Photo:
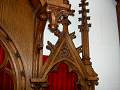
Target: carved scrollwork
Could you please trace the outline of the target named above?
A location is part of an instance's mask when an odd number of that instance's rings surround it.
[[[65,4],[69,4],[69,0],[63,0],[64,5]]]
[[[47,44],[46,48],[52,52],[54,49],[54,45],[49,41],[47,41],[48,46]]]
[[[74,32],[70,33],[70,35],[71,39],[75,39],[76,37],[75,32]]]
[[[68,18],[69,17],[64,17],[61,21],[62,25],[66,25],[67,26],[71,24],[71,23]]]
[[[68,17],[70,15],[74,15],[73,12],[74,14],[74,10],[70,10],[66,8],[54,6],[52,5],[48,5],[47,10],[48,16],[50,19],[49,18],[50,22],[49,27],[51,31],[52,32],[53,32],[58,29],[58,27],[59,23],[63,20],[61,19],[65,19],[62,17]]]
[[[62,49],[60,50],[59,54],[59,58],[63,58],[70,57],[70,54],[69,49],[67,45],[68,44],[64,44]]]
[[[54,33],[54,35],[58,36],[59,38],[63,36],[63,33],[59,31],[61,30],[55,30]]]
[[[37,45],[37,49],[39,54],[40,50],[44,49],[43,48],[43,43],[42,42],[38,42]]]
[[[21,58],[21,57],[18,51],[15,52],[15,57],[17,58]]]
[[[77,52],[80,53],[82,52],[82,45],[77,48]]]

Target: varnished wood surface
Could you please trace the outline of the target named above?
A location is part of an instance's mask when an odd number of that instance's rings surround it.
[[[71,10],[71,8],[68,0],[15,0],[2,0],[0,3],[0,26],[4,29],[6,33],[5,36],[3,34],[5,33],[0,32],[0,35],[3,36],[0,40],[1,40],[8,45],[4,46],[9,50],[10,48],[11,52],[8,53],[10,53],[13,61],[13,67],[15,67],[15,70],[17,83],[15,90],[42,90],[45,88],[41,87],[41,83],[48,83],[47,79],[47,75],[57,64],[63,62],[65,63],[69,66],[69,70],[76,70],[76,72],[79,76],[78,77],[79,81],[77,82],[80,87],[81,90],[95,90],[95,86],[97,83],[98,79],[97,75],[92,68],[89,56],[89,38],[87,30],[88,30],[87,22],[84,23],[83,31],[87,28],[86,32],[83,32],[83,44],[79,47],[75,47],[73,40],[75,38],[75,34],[74,32],[70,34],[68,28],[70,21],[68,20],[68,16],[70,16],[74,15],[74,10]],[[51,32],[52,33],[59,38],[56,44],[54,46],[49,40],[47,47],[51,52],[48,58],[48,62],[43,65],[42,61],[43,49],[43,35],[45,26],[47,19],[50,22],[48,27]],[[58,28],[59,24],[63,24],[63,32],[61,32]],[[79,56],[79,53],[84,53],[83,55],[85,58]],[[82,4],[84,8],[85,6],[84,1]],[[5,39],[8,33],[9,38]],[[82,16],[83,20],[88,17],[86,15],[84,19]],[[86,10],[84,9],[81,11]],[[43,4],[46,3],[45,5]],[[82,12],[85,13],[87,12]],[[89,60],[84,60],[87,59]]]

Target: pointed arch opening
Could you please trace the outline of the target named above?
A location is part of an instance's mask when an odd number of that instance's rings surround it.
[[[0,90],[25,90],[26,85],[26,81],[25,77],[26,77],[24,73],[25,72],[24,69],[20,54],[12,40],[2,27],[0,25]]]
[[[5,47],[2,46],[4,45],[0,45],[0,90],[14,90],[15,86],[14,84],[15,82],[14,78],[15,80],[14,75],[14,71],[10,61],[10,57],[6,51]]]
[[[56,67],[56,70],[52,71],[48,73],[48,85],[49,85],[47,90],[63,90],[61,89],[66,90],[78,90],[77,85],[78,76],[77,76],[76,72],[72,71],[74,70],[70,71],[69,72],[69,68],[67,64],[63,63],[59,63]]]

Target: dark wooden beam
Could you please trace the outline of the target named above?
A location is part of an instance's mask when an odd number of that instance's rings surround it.
[[[116,8],[117,14],[118,24],[119,36],[119,42],[120,40],[120,0],[116,0],[117,3]]]

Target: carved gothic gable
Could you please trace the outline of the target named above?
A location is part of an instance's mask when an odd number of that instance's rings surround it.
[[[51,71],[54,67],[56,65],[61,62],[63,62],[67,64],[68,64],[69,68],[70,67],[69,69],[73,70],[73,69],[79,72],[80,79],[84,79],[83,78],[85,79],[86,76],[84,75],[86,75],[85,72],[86,74],[83,63],[82,64],[81,59],[79,55],[79,54],[76,49],[73,42],[72,41],[68,33],[66,34],[64,34],[63,37],[61,37],[53,48],[53,50],[51,50],[51,53],[47,61],[43,67],[41,75],[43,76],[40,76],[46,78],[47,75],[49,71]]]

